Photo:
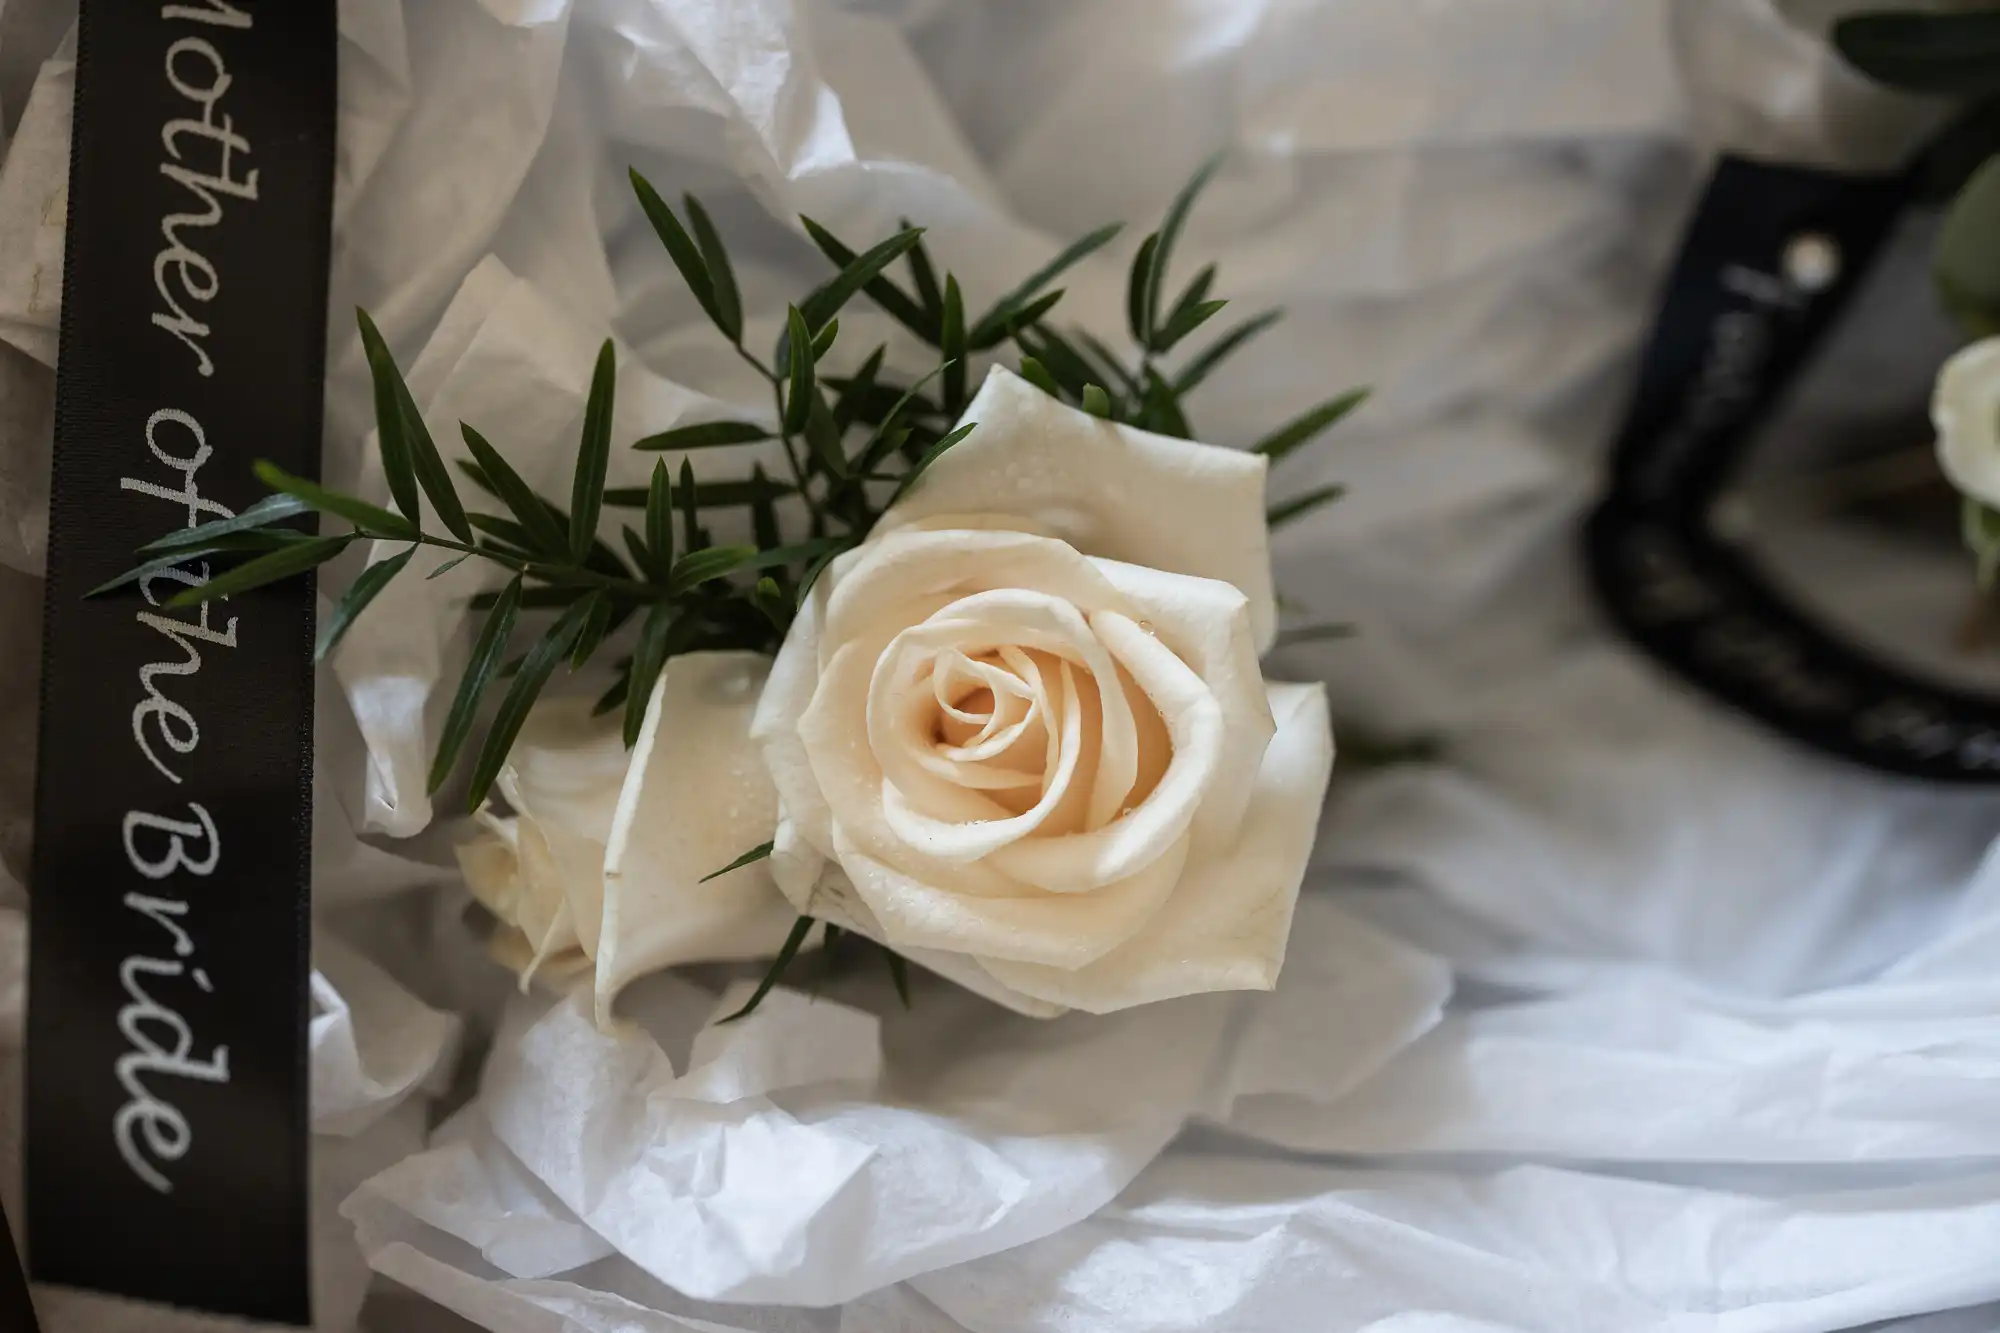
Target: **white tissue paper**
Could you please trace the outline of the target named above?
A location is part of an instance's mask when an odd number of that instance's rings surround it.
[[[826,268],[793,224],[801,211],[856,242],[913,218],[980,307],[1082,230],[1124,218],[1120,241],[1067,276],[1063,317],[1121,345],[1123,266],[1176,188],[1211,151],[1227,153],[1180,246],[1246,312],[1282,303],[1287,319],[1192,398],[1204,438],[1242,444],[1348,383],[1376,394],[1327,444],[1274,472],[1274,498],[1339,480],[1352,497],[1276,537],[1278,584],[1303,619],[1357,622],[1358,640],[1281,651],[1273,674],[1328,681],[1337,726],[1437,738],[1444,759],[1349,778],[1327,816],[1278,989],[1037,1023],[923,977],[906,1012],[884,978],[843,971],[818,996],[782,987],[738,1024],[743,982],[706,971],[638,982],[602,1031],[583,997],[518,996],[467,927],[449,846],[463,829],[423,791],[429,748],[467,643],[461,603],[488,578],[478,565],[390,586],[320,679],[313,1066],[319,1328],[387,1333],[752,1330],[762,1333],[1048,1333],[1302,1329],[1819,1331],[1871,1324],[1952,1333],[2000,1323],[2000,864],[1988,860],[2000,799],[1886,781],[1797,752],[1688,693],[1609,638],[1585,600],[1571,551],[1661,275],[1707,163],[1723,149],[1857,168],[1895,161],[1939,113],[1874,92],[1828,54],[1820,0],[1505,0],[1447,6],[1376,0],[738,0],[344,0],[325,472],[380,495],[353,305],[374,313],[444,448],[472,421],[536,484],[560,490],[598,341],[619,349],[618,438],[769,406],[679,283],[623,184],[627,167],[703,197],[735,253],[753,343]],[[7,0],[0,22],[0,536],[0,726],[0,1077],[17,1081],[21,913],[71,69],[64,0]],[[57,1333],[210,1326],[68,1293],[37,1293]],[[886,341],[899,375],[929,369],[897,327],[855,302],[834,355]],[[614,451],[612,485],[637,485],[653,459]]]

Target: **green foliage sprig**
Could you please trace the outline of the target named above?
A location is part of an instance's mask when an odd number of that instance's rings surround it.
[[[673,655],[716,648],[774,652],[801,600],[830,561],[863,541],[879,517],[974,427],[956,424],[969,400],[971,356],[1016,354],[1019,373],[1053,396],[1098,416],[1176,437],[1194,436],[1184,400],[1218,365],[1280,319],[1268,309],[1228,329],[1170,370],[1163,361],[1224,308],[1210,263],[1168,300],[1168,267],[1190,211],[1218,163],[1210,161],[1174,199],[1160,228],[1142,241],[1129,272],[1128,319],[1137,359],[1127,360],[1085,331],[1060,332],[1049,320],[1065,291],[1054,282],[1120,234],[1120,223],[1087,233],[976,316],[968,314],[958,279],[938,270],[914,225],[859,251],[808,217],[801,224],[836,272],[791,307],[768,358],[747,347],[741,297],[727,249],[707,213],[691,194],[678,214],[640,173],[630,173],[639,205],[687,287],[727,344],[769,385],[775,426],[727,419],[681,426],[633,441],[635,451],[709,452],[777,442],[787,474],[698,480],[685,456],[676,474],[658,459],[645,488],[607,487],[617,366],[609,339],[600,347],[588,392],[566,508],[538,494],[474,425],[459,424],[468,458],[448,468],[382,337],[365,311],[356,314],[373,387],[379,456],[393,509],[288,474],[266,461],[254,466],[272,494],[231,517],[176,531],[141,548],[142,564],[93,592],[93,596],[179,568],[199,579],[166,603],[186,607],[306,574],[366,539],[406,548],[365,568],[325,619],[316,649],[321,659],[425,547],[444,558],[422,572],[433,579],[475,556],[511,574],[501,589],[471,599],[483,620],[442,729],[427,785],[436,794],[462,763],[490,693],[503,692],[469,770],[468,809],[484,804],[533,705],[558,669],[582,670],[615,642],[628,643],[596,710],[622,712],[625,745],[635,744],[655,681]],[[884,379],[887,345],[874,347],[851,376],[826,375],[820,368],[840,335],[840,311],[862,295],[937,352],[937,366],[911,385]],[[1254,447],[1276,463],[1319,436],[1366,397],[1354,390],[1288,421]],[[707,522],[717,509],[748,509],[752,544],[717,544]],[[803,916],[748,1006],[754,1009],[797,953],[814,923]],[[1339,497],[1339,487],[1323,487],[1274,507],[1270,522],[1287,523]],[[348,525],[347,532],[315,536],[290,525],[310,513]],[[616,548],[599,536],[605,509],[631,512]],[[1287,632],[1288,643],[1333,636],[1341,626],[1305,626]],[[903,959],[887,954],[899,994],[909,993]],[[709,878],[769,856],[768,842]],[[538,631],[525,624],[529,613],[555,613]],[[803,513],[804,534],[785,532]]]

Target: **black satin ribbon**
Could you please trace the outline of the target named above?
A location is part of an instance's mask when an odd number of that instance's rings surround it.
[[[143,541],[244,508],[264,492],[251,467],[261,457],[301,475],[318,475],[336,108],[336,0],[83,0],[79,30],[51,506],[32,902],[26,1080],[26,1240],[34,1279],[223,1314],[298,1324],[310,1322],[308,1025],[314,601],[309,581],[294,580],[193,610],[165,606],[207,562],[89,601],[84,593],[132,566]]]
[[[1783,596],[1747,551],[1717,535],[1710,521],[1715,501],[1756,444],[1758,431],[1841,312],[1914,192],[1917,173],[1855,175],[1725,157],[1718,164],[1670,275],[1628,416],[1612,456],[1610,487],[1585,527],[1584,550],[1592,585],[1612,621],[1639,647],[1683,678],[1779,732],[1829,754],[1892,773],[1959,784],[2000,782],[2000,700],[1919,678],[1822,626]]]

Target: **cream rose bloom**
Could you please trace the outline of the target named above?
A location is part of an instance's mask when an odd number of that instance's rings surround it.
[[[626,752],[618,715],[592,718],[588,699],[551,699],[537,705],[524,726],[497,781],[506,812],[482,810],[477,833],[458,850],[470,892],[502,923],[492,943],[497,957],[529,978],[559,983],[591,973],[600,1023],[620,988],[639,977],[678,963],[768,957],[779,948],[796,915],[774,887],[766,863],[751,864],[702,884],[700,879],[768,839],[776,814],[775,793],[748,738],[749,721],[769,662],[755,653],[695,653],[669,659],[653,692],[636,746]]]
[[[1005,370],[994,370],[965,416],[980,426],[942,458],[860,548],[841,556],[819,580],[779,654],[753,723],[782,804],[771,871],[798,910],[865,933],[948,978],[1025,1013],[1104,1012],[1193,992],[1273,986],[1332,763],[1332,741],[1321,687],[1266,684],[1258,662],[1275,629],[1262,457],[1153,435],[1074,412]]]
[[[1946,362],[1936,382],[1931,408],[1941,466],[1956,488],[1989,507],[2000,509],[2000,337],[1991,337],[1964,347]]]

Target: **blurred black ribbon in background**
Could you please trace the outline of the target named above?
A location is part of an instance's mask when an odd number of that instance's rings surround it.
[[[250,463],[263,456],[298,474],[318,475],[336,108],[335,0],[84,0],[80,14],[52,487],[32,897],[26,1064],[26,1243],[34,1279],[212,1312],[298,1324],[310,1322],[308,1025],[314,594],[304,579],[186,610],[166,605],[175,592],[208,576],[200,559],[89,601],[86,592],[131,567],[136,546],[170,531],[226,516],[260,498]]]

